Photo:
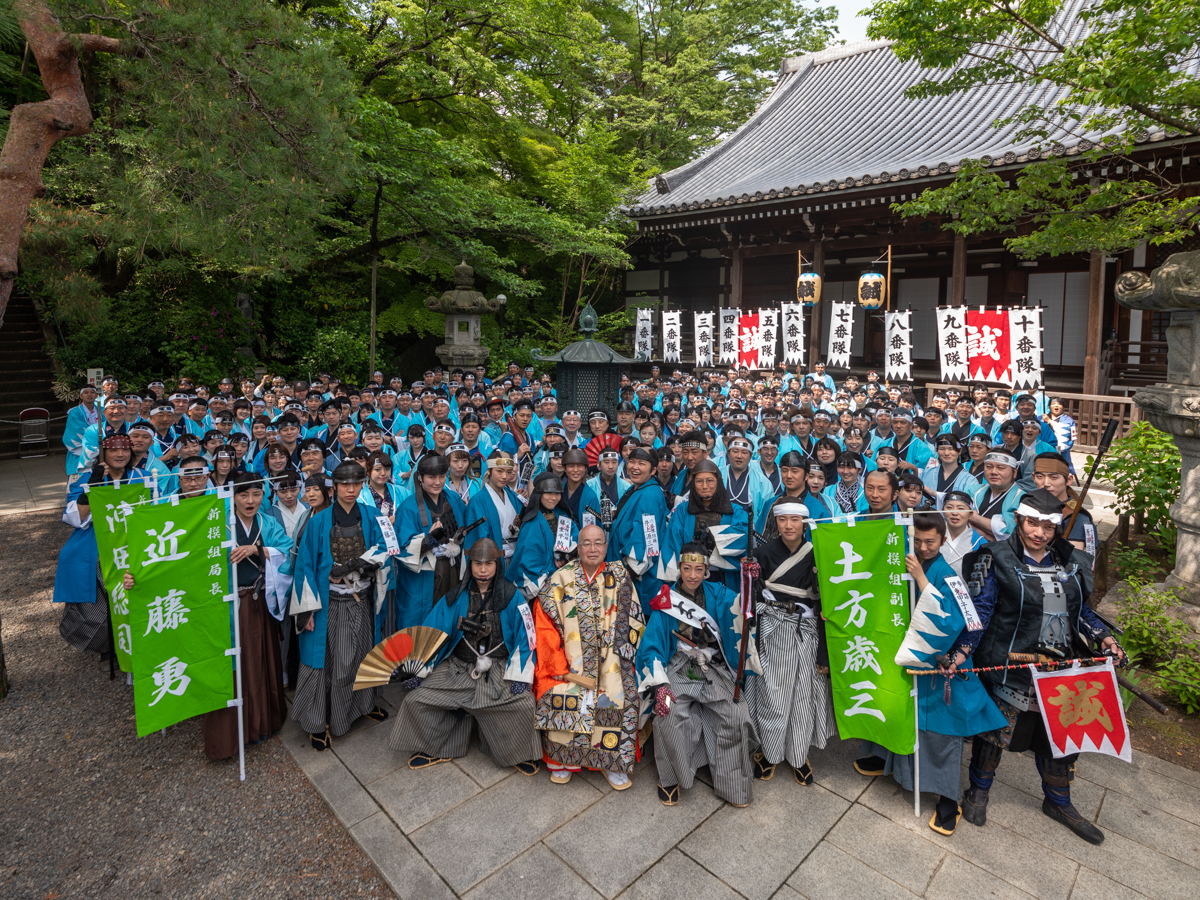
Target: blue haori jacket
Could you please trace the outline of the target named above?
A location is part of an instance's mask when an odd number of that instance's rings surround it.
[[[421,550],[424,539],[434,518],[426,507],[425,513],[428,524],[422,525],[417,495],[413,494],[405,499],[397,512],[395,525],[400,551],[396,558],[397,584],[398,629],[422,624],[433,606],[434,573],[437,557],[432,549]],[[468,524],[465,507],[456,493],[443,491],[460,528]],[[479,529],[465,535],[465,543],[469,547]],[[465,572],[466,564],[464,555],[459,553],[460,572]],[[447,541],[454,535],[442,534],[443,541]]]
[[[500,615],[504,643],[509,653],[503,678],[508,681],[532,684],[534,677],[534,662],[536,642],[532,612],[519,591],[515,590]],[[460,618],[467,615],[469,608],[469,589],[472,579],[467,579],[452,600],[448,597],[436,603],[422,624],[446,633],[448,638],[427,665],[425,672],[430,671],[446,658],[463,635],[457,626]],[[506,582],[498,578],[493,590],[502,591]]]
[[[504,573],[504,577],[515,586],[526,599],[531,600],[537,595],[549,576],[558,568],[555,559],[556,530],[551,528],[543,515],[539,514],[522,525],[513,554]],[[569,522],[570,538],[569,543],[564,552],[571,553],[577,548],[579,530],[571,518],[559,509],[555,509],[556,522]]]
[[[288,610],[290,616],[312,611],[314,626],[312,631],[298,631],[301,661],[310,668],[321,669],[325,667],[325,659],[329,597],[329,575],[333,562],[330,549],[330,534],[332,526],[332,505],[309,518],[298,548],[293,579],[291,604]],[[355,506],[361,516],[364,541],[366,548],[362,558],[380,564],[369,586],[363,589],[372,596],[364,597],[362,602],[373,602],[376,616],[380,614],[384,598],[391,586],[392,567],[383,534],[371,509],[358,502]]]
[[[293,580],[292,553],[293,541],[288,536],[281,522],[266,510],[260,509],[257,515],[260,534],[267,557],[264,571],[264,588],[268,610],[276,620],[281,621],[288,612]]]
[[[719,525],[710,527],[710,532],[717,544],[709,558],[710,576],[716,576],[719,572],[725,587],[736,592],[740,586],[740,558],[745,555],[747,544],[748,516],[745,508],[738,504],[732,504],[733,512],[722,516]],[[683,546],[694,538],[696,517],[688,512],[688,502],[682,502],[672,511],[655,574],[659,581],[672,584],[679,579],[679,554]],[[756,524],[764,528],[766,523],[756,520]]]
[[[622,504],[615,517],[609,534],[607,560],[623,562],[633,577],[644,615],[649,616],[649,601],[659,590],[661,583],[656,576],[658,560],[656,556],[661,555],[670,510],[667,505],[663,489],[656,479],[650,478],[646,483],[631,488],[622,499]],[[657,554],[651,555],[654,549],[647,543],[647,517],[654,520],[659,545]]]
[[[660,595],[652,601],[646,629],[639,644],[635,663],[639,694],[669,683],[666,667],[677,650],[688,648],[674,635],[680,626],[680,621],[672,615],[664,598]],[[732,676],[736,676],[740,652],[741,610],[739,594],[719,584],[705,582],[703,586],[705,598],[705,611],[717,626],[722,654]],[[758,655],[752,618],[751,630],[747,643],[746,673],[761,674],[761,666]],[[675,590],[671,590],[670,596],[673,603],[688,599]]]
[[[81,456],[83,449],[83,441],[84,433],[90,425],[98,423],[101,415],[101,406],[98,402],[93,404],[93,409],[90,414],[85,406],[81,403],[70,409],[65,423],[63,438],[63,443],[67,450],[65,464],[67,475],[75,474],[79,469]]]
[[[79,509],[78,501],[84,494],[84,486],[90,482],[91,471],[86,471],[70,488],[61,521],[74,529],[59,555],[55,578],[52,603],[95,603],[99,556],[90,507],[84,512]],[[150,474],[145,469],[133,468],[121,485],[139,481],[150,484]],[[114,484],[107,477],[103,484]]]
[[[489,538],[495,542],[498,547],[503,548],[508,535],[503,531],[499,514],[491,490],[485,484],[471,499],[466,506],[464,520],[460,521],[460,526],[469,524],[482,517],[486,520],[464,537],[464,549],[468,548],[475,542],[484,538]],[[504,495],[512,505],[518,519],[524,508],[524,503],[518,494],[507,486],[504,490]]]
[[[935,669],[937,656],[954,652],[956,640],[967,624],[967,613],[978,620],[966,584],[954,572],[950,565],[939,555],[930,565],[925,573],[930,583],[919,597],[907,632],[894,660],[897,665],[912,669]],[[1007,723],[976,674],[967,674],[964,678],[956,676],[951,679],[951,703],[945,704],[945,680],[939,675],[917,675],[919,729],[941,734],[959,736],[974,735],[1004,727]],[[974,665],[969,657],[961,668],[970,668]]]

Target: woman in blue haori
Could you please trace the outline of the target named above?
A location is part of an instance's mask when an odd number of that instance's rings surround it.
[[[396,595],[398,607],[396,626],[400,629],[422,624],[437,600],[448,595],[453,596],[459,583],[463,561],[459,558],[462,538],[455,540],[458,531],[468,524],[465,507],[457,495],[444,489],[449,465],[443,456],[426,455],[417,465],[413,483],[414,493],[403,501],[396,518],[395,528],[400,549],[397,559],[398,582]],[[476,529],[464,537],[467,545],[476,539]]]
[[[99,460],[70,487],[62,520],[74,530],[60,552],[55,576],[53,602],[65,604],[60,629],[61,636],[76,649],[86,652],[107,653],[111,639],[109,634],[108,593],[100,577],[99,555],[87,490],[88,485],[127,485],[141,483],[149,487],[151,483],[148,471],[130,467],[131,443],[127,434],[114,434],[105,438],[101,446]]]
[[[549,576],[576,554],[579,529],[562,503],[563,483],[561,477],[549,472],[544,472],[534,478],[532,495],[520,518],[520,530],[514,553],[507,565],[504,575],[505,579],[515,585],[527,600],[535,598]]]
[[[467,522],[474,522],[480,519],[484,520],[469,537],[468,543],[488,537],[502,548],[506,563],[512,557],[516,542],[516,522],[523,508],[523,500],[511,487],[517,477],[517,462],[511,455],[500,448],[489,454],[487,471],[483,479],[483,486],[471,499],[466,508]]]
[[[674,585],[664,585],[659,595],[652,599],[646,630],[639,644],[635,665],[639,691],[655,711],[655,759],[659,777],[658,797],[665,806],[677,804],[681,789],[691,788],[698,768],[708,765],[715,795],[739,808],[750,804],[753,773],[750,751],[754,733],[745,697],[733,700],[741,645],[741,608],[739,594],[708,579],[708,561],[713,551],[711,538],[706,543],[689,542],[681,546],[678,557],[679,578]],[[748,637],[747,673],[759,672],[753,630]]]
[[[850,450],[839,456],[836,463],[837,481],[824,489],[822,496],[835,516],[865,513],[869,510],[864,487],[864,461],[860,455]]]
[[[641,447],[633,449],[626,461],[626,470],[631,486],[621,499],[615,512],[607,549],[607,560],[624,563],[630,574],[644,614],[648,614],[650,599],[658,593],[662,583],[656,576],[658,558],[661,554],[661,544],[670,512],[662,487],[653,475],[657,467],[657,451]]]
[[[656,575],[663,582],[672,583],[679,578],[679,555],[683,546],[697,541],[702,543],[711,537],[713,549],[708,561],[708,581],[722,584],[730,590],[738,590],[740,582],[740,558],[745,555],[747,544],[748,515],[744,507],[732,503],[721,480],[719,468],[711,461],[703,460],[695,465],[691,488],[687,501],[679,504],[672,513],[668,524]]]
[[[979,482],[967,472],[960,460],[961,444],[958,438],[948,433],[937,437],[935,445],[938,463],[922,472],[920,476],[925,486],[926,497],[940,509],[945,494],[950,491],[959,491],[972,495],[979,489]]]
[[[467,755],[473,726],[478,723],[482,747],[499,767],[514,766],[525,775],[534,775],[540,770],[541,740],[535,725],[535,711],[531,687],[534,677],[534,659],[530,641],[537,642],[531,609],[512,583],[500,576],[501,553],[494,541],[484,539],[473,542],[465,554],[469,561],[469,575],[455,594],[436,604],[423,624],[449,636],[429,662],[431,673],[404,697],[389,742],[390,749],[409,756],[409,768],[421,769]]]
[[[63,436],[63,444],[67,448],[66,461],[66,473],[72,476],[79,469],[85,431],[92,425],[98,425],[102,408],[96,403],[97,391],[93,385],[84,385],[79,392],[80,403],[69,410]]]
[[[354,691],[353,686],[359,665],[375,644],[376,620],[391,584],[391,568],[387,542],[376,519],[358,499],[365,478],[362,465],[346,460],[333,471],[334,503],[312,516],[306,524],[296,558],[291,614],[296,617],[301,663],[291,716],[309,735],[314,750],[328,750],[333,736],[344,735],[358,718],[365,715],[379,722],[389,714],[376,705],[377,688]]]

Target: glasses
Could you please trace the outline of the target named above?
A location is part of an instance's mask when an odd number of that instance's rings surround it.
[[[579,543],[580,548],[601,548],[605,547],[607,542],[603,540],[595,540],[591,541],[584,541]]]

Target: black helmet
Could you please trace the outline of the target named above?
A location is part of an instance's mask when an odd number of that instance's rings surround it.
[[[426,454],[420,458],[417,464],[417,472],[418,476],[435,476],[447,474],[449,467],[449,463],[446,457],[434,454]]]
[[[534,479],[533,490],[537,493],[563,493],[565,490],[562,478],[554,473],[548,471],[540,474]]]
[[[577,464],[588,466],[588,461],[586,452],[580,448],[572,448],[565,453],[563,457],[563,466]]]
[[[482,538],[475,541],[466,552],[466,557],[472,561],[490,561],[502,559],[502,554],[497,544],[491,538]]]
[[[365,471],[360,464],[347,460],[338,464],[330,475],[334,484],[360,484],[366,481]]]

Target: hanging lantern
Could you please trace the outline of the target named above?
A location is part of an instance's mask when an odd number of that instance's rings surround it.
[[[860,277],[858,287],[858,298],[860,306],[867,310],[876,310],[883,307],[886,299],[886,279],[884,275],[877,272],[869,271],[863,273]]]
[[[805,308],[816,307],[820,303],[822,288],[822,276],[815,272],[801,272],[798,277],[796,289],[797,298]]]

